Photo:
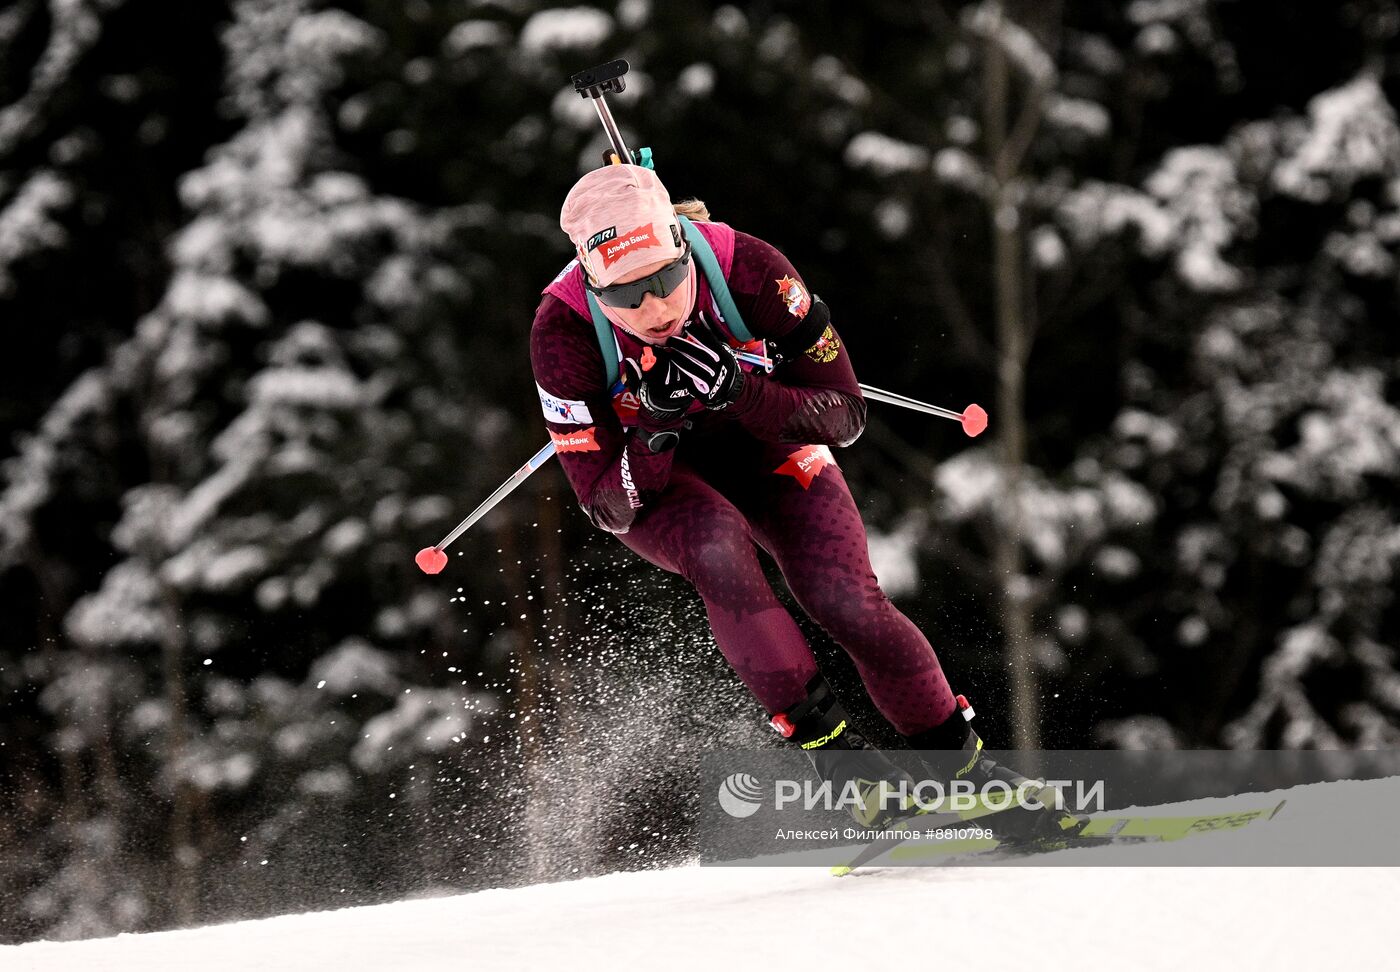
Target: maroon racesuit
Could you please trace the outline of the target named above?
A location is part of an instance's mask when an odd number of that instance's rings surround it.
[[[754,544],[771,554],[800,606],[851,655],[875,705],[898,731],[909,736],[944,723],[956,704],[933,649],[920,631],[886,598],[871,569],[864,526],[840,470],[826,447],[850,445],[864,429],[866,409],[846,349],[830,326],[815,336],[801,328],[812,299],[789,261],[769,244],[718,223],[696,223],[714,249],[737,307],[752,334],[781,345],[792,334],[809,346],[792,348],[772,374],[748,369],[739,398],[724,411],[706,411],[695,404],[675,450],[653,453],[636,432],[636,402],[606,391],[598,339],[583,302],[581,272],[573,263],[548,287],[532,324],[531,360],[547,423],[569,482],[590,519],[650,562],[690,580],[704,601],[712,631],[725,658],[769,713],[783,712],[802,701],[817,669],[812,651],[763,575]],[[644,344],[616,326],[612,329],[621,358],[639,358]],[[719,319],[701,276],[692,318]]]

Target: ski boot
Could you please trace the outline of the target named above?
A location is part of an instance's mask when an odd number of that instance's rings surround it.
[[[785,712],[772,715],[769,722],[775,730],[801,747],[821,779],[831,786],[833,800],[840,801],[847,795],[845,807],[858,825],[867,828],[884,828],[921,812],[913,797],[915,781],[870,744],[850,726],[849,717],[819,673],[807,685],[807,699]],[[859,800],[849,800],[852,794]]]
[[[934,781],[938,781],[950,792],[953,781],[967,781],[981,794],[985,785],[993,781],[1004,783],[1012,792],[1013,805],[1003,809],[1004,803],[990,802],[965,814],[969,820],[978,819],[978,824],[986,826],[1003,839],[1032,842],[1070,836],[1083,829],[1088,820],[1063,810],[1060,792],[1038,780],[1031,780],[984,754],[983,741],[969,724],[975,712],[964,696],[957,695],[958,711],[942,724],[919,734],[904,737]],[[997,786],[991,792],[1001,799],[1006,791]]]

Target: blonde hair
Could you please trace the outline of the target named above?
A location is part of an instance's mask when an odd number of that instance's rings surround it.
[[[684,216],[693,221],[702,221],[707,222],[711,220],[711,215],[705,203],[697,198],[690,198],[673,203],[673,210],[678,215]]]

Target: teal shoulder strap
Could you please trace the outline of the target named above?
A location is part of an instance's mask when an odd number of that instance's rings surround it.
[[[725,325],[734,338],[745,344],[754,339],[732,299],[731,293],[713,250],[704,236],[686,216],[678,216],[679,221],[697,259]]]
[[[585,289],[587,301],[602,357],[605,374],[605,388],[610,394],[619,377],[619,361],[616,341],[613,334],[611,322],[603,314],[594,295]]]

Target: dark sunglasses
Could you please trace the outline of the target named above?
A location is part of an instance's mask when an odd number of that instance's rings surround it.
[[[586,288],[596,296],[601,303],[617,308],[635,309],[640,307],[645,296],[650,293],[659,298],[666,298],[688,277],[691,249],[688,240],[680,257],[647,277],[631,282],[614,284],[604,287],[596,287],[585,279]]]

